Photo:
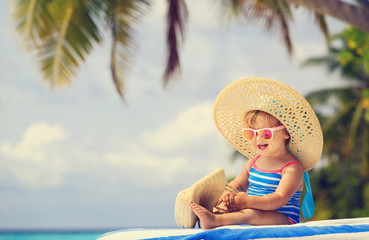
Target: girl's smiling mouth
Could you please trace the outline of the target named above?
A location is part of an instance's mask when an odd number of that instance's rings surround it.
[[[262,150],[267,148],[268,144],[258,144],[257,147],[259,150]]]

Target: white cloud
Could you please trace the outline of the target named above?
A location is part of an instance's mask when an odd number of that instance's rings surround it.
[[[36,188],[54,186],[58,185],[62,183],[62,174],[65,170],[66,163],[62,160],[62,152],[57,142],[68,138],[69,134],[67,130],[58,125],[53,125],[43,122],[39,122],[31,125],[25,132],[22,139],[17,143],[4,142],[0,146],[0,154],[10,161],[3,161],[4,167],[14,178],[25,186]]]
[[[125,146],[122,150],[103,154],[102,158],[106,168],[111,169],[107,178],[109,182],[113,183],[125,181],[124,179],[129,179],[135,185],[141,187],[149,187],[158,188],[171,185],[186,184],[192,184],[197,177],[202,176],[222,165],[228,165],[227,155],[229,148],[223,139],[217,131],[212,118],[212,103],[206,101],[193,106],[178,113],[176,117],[171,121],[167,122],[163,122],[161,126],[149,131],[145,131],[129,144]]]
[[[108,179],[111,182],[115,182],[122,181],[122,178],[127,179],[135,186],[144,187],[161,187],[171,185],[176,182],[175,179],[181,171],[193,172],[194,168],[188,164],[188,162],[185,157],[171,157],[165,158],[150,154],[141,149],[141,151],[136,151],[132,149],[128,152],[116,153],[111,153],[104,156],[105,163],[111,166],[114,170],[110,171]]]
[[[5,156],[11,158],[18,160],[23,160],[39,162],[45,160],[45,148],[50,144],[57,141],[62,140],[67,138],[69,134],[63,127],[56,125],[49,125],[48,123],[41,122],[35,123],[28,128],[24,134],[22,139],[18,144],[13,144],[6,142],[0,145],[0,153]]]
[[[188,145],[192,145],[197,143],[213,132],[214,132],[214,125],[212,119],[212,104],[209,102],[205,102],[194,106],[182,112],[172,121],[167,123],[162,127],[154,131],[147,131],[142,134],[142,138],[144,143],[153,148],[161,150],[171,150],[179,148],[183,148]]]

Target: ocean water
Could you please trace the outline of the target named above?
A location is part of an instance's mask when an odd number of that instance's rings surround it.
[[[105,233],[110,231],[2,231],[0,234],[0,240],[94,240]]]

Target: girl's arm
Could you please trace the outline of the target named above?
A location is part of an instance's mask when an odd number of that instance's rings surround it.
[[[249,196],[245,193],[238,193],[235,197],[233,203],[231,207],[235,210],[239,210],[247,208],[257,209],[262,210],[274,210],[279,208],[285,205],[302,184],[303,172],[302,166],[298,164],[293,164],[285,168],[282,178],[279,185],[274,193],[263,196]]]
[[[239,191],[246,192],[248,188],[249,184],[248,180],[249,176],[249,172],[253,161],[250,159],[244,164],[240,173],[236,178],[228,184],[235,188]]]
[[[250,168],[253,161],[250,158],[244,165],[239,175],[233,180],[227,185],[229,185],[239,191],[246,191],[248,187],[248,177]],[[218,202],[217,205],[218,207],[221,203],[223,207],[227,208],[227,206],[231,205],[233,202],[235,195],[234,193],[229,191],[225,190]]]

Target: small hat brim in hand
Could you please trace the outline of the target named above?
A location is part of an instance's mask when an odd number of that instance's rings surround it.
[[[192,201],[204,207],[212,212],[220,197],[224,191],[225,183],[226,179],[224,169],[221,167],[206,176],[198,181],[193,185],[189,188],[185,189],[178,193],[176,200],[175,207],[175,217],[178,227],[187,228],[193,228],[196,223],[197,217],[194,213],[189,205],[189,201]]]

